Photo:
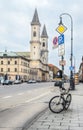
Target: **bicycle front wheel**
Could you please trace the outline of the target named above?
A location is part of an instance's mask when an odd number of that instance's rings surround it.
[[[66,111],[69,107],[71,102],[71,98],[72,100],[71,94],[68,94],[66,98],[65,109]]]
[[[49,102],[49,109],[54,113],[58,113],[62,112],[65,106],[65,101],[63,97],[61,96],[54,96]]]

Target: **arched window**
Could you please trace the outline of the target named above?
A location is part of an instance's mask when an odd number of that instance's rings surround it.
[[[45,47],[45,42],[43,42],[43,47]]]
[[[15,64],[17,64],[17,61],[15,61]]]
[[[8,61],[8,64],[10,64],[10,61]]]
[[[34,31],[33,34],[34,37],[36,37],[36,31]]]

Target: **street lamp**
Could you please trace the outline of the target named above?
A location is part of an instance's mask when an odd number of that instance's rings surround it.
[[[74,80],[73,73],[73,20],[70,14],[66,13],[62,13],[60,16],[60,23],[62,23],[62,16],[65,15],[69,16],[71,20],[71,55],[70,59],[71,63],[70,70],[70,89],[74,90],[75,88]]]

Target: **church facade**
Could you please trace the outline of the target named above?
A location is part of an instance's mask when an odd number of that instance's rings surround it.
[[[18,52],[7,52],[7,50],[4,52],[0,52],[0,77],[6,77],[6,79],[11,79],[13,80],[18,79],[25,80],[34,79],[40,81],[48,81],[49,79],[49,75],[48,58],[48,37],[45,24],[43,27],[42,33],[40,34],[41,25],[39,19],[37,11],[37,9],[35,9],[35,10],[32,21],[31,22],[31,33],[30,48],[30,52],[19,52],[19,49]]]

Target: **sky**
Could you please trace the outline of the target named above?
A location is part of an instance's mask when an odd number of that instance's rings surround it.
[[[75,64],[75,72],[78,72],[81,61],[83,54],[83,35],[82,37],[83,31],[83,1],[81,0],[42,0],[42,3],[41,0],[0,0],[0,52],[4,52],[6,48],[7,51],[30,51],[31,30],[31,24],[30,26],[34,13],[36,7],[41,25],[41,31],[42,33],[43,26],[45,23],[49,39],[48,37],[48,42],[49,58],[48,63],[53,64],[60,68],[59,61],[61,60],[61,56],[58,55],[58,48],[54,49],[53,48],[53,39],[55,36],[57,37],[61,35],[56,31],[57,26],[58,27],[60,20],[60,15],[64,13],[68,13],[72,18],[73,24],[73,67]],[[66,62],[66,66],[65,64],[64,69],[65,73],[69,74],[70,73],[70,69],[69,69],[71,65],[70,59],[71,51],[71,18],[67,15],[62,15],[62,20],[63,24],[67,27],[67,29],[64,33],[64,37],[65,51],[64,59]]]

